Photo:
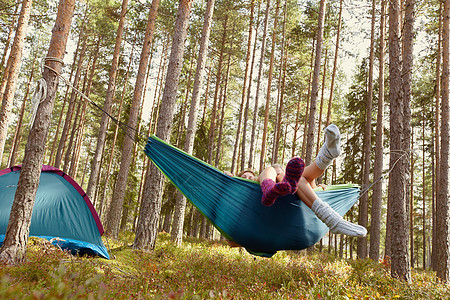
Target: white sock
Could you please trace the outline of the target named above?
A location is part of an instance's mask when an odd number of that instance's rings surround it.
[[[311,208],[318,218],[323,222],[330,228],[330,232],[337,234],[344,234],[350,236],[358,237],[362,237],[366,236],[367,232],[366,228],[357,224],[352,223],[345,220],[325,202],[318,197],[313,203]]]
[[[316,159],[316,164],[320,169],[325,170],[333,161],[336,158],[340,155],[340,132],[337,126],[333,124],[331,124],[325,128],[325,142],[319,152]]]

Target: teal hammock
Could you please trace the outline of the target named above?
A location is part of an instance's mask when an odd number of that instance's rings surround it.
[[[198,159],[182,151],[152,135],[148,140],[144,151],[153,162],[162,172],[200,211],[227,239],[234,241],[247,249],[250,253],[261,256],[270,257],[280,250],[300,250],[308,248],[318,242],[328,231],[328,227],[316,217],[314,213],[295,195],[290,195],[278,198],[274,205],[267,207],[261,203],[262,194],[259,183],[241,178],[227,176],[221,171]],[[350,184],[329,186],[326,191],[315,191],[320,198],[336,210],[342,216],[357,202],[359,195],[359,186]]]

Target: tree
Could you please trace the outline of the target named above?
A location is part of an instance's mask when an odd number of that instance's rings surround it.
[[[181,71],[184,47],[192,4],[193,0],[181,0],[179,4],[172,45],[167,72],[166,81],[162,98],[156,133],[157,136],[163,140],[168,141],[172,125],[173,117],[176,101],[176,97]],[[156,240],[162,200],[161,193],[164,181],[162,174],[153,163],[146,178],[145,182],[140,213],[135,238],[133,245],[133,249],[154,249]]]
[[[200,44],[200,48],[198,56],[192,96],[188,122],[184,146],[183,150],[187,153],[192,154],[194,143],[195,134],[197,130],[197,122],[199,101],[200,91],[202,87],[203,80],[210,33],[215,0],[208,0],[205,12],[204,20]],[[177,193],[177,198],[175,206],[173,225],[171,235],[173,241],[178,245],[181,245],[182,240],[186,203],[186,198],[181,193]]]
[[[405,100],[404,95],[402,75],[401,48],[401,0],[390,1],[389,10],[389,58],[390,90],[389,94],[390,102],[390,169],[392,170],[390,174],[389,203],[389,207],[391,218],[388,230],[391,231],[391,250],[392,256],[391,273],[392,277],[398,278],[410,282],[410,269],[408,253],[408,238],[406,202],[406,184],[405,170],[407,158],[404,153],[405,152],[403,141],[405,131],[404,112],[404,104]]]
[[[108,86],[104,103],[103,108],[105,112],[102,116],[98,136],[96,149],[93,156],[90,176],[86,192],[87,196],[91,199],[94,199],[100,167],[101,158],[103,154],[107,128],[109,121],[109,116],[106,114],[111,112],[111,108],[115,91],[115,84],[120,54],[120,49],[122,41],[126,12],[127,12],[128,0],[123,0],[119,21],[119,25],[117,31],[115,44],[109,77]]]
[[[376,1],[374,0],[372,2],[371,31],[370,51],[369,58],[368,88],[366,106],[366,120],[364,133],[363,154],[364,159],[363,164],[363,190],[369,186],[371,147],[372,123],[373,81],[373,74],[375,39],[375,29],[376,7]],[[368,191],[365,191],[363,195],[361,196],[359,205],[358,224],[367,228],[368,218]],[[364,259],[367,257],[367,237],[363,237],[357,239],[357,250],[359,258]]]
[[[323,34],[326,4],[326,0],[321,0],[320,3],[318,19],[315,55],[314,67],[314,71],[312,79],[311,95],[310,100],[309,109],[308,126],[307,139],[305,161],[307,165],[312,161],[312,155],[314,142],[315,128],[315,122],[317,106],[316,103],[318,95],[319,87],[320,68],[323,43]]]
[[[378,261],[379,257],[381,221],[381,213],[382,197],[383,193],[382,188],[383,153],[383,126],[384,104],[384,87],[385,39],[385,17],[386,7],[385,0],[381,0],[381,7],[380,30],[379,59],[379,76],[378,80],[379,84],[378,102],[377,109],[376,137],[374,167],[374,174],[373,176],[375,183],[373,188],[371,214],[370,241],[369,257],[374,261]]]
[[[260,160],[260,170],[263,170],[264,166],[266,144],[268,128],[268,124],[270,105],[272,84],[273,70],[274,59],[276,42],[277,29],[278,21],[278,16],[280,4],[280,0],[277,0],[276,4],[274,21],[274,25],[272,35],[272,46],[269,64],[268,77],[266,100],[265,110],[264,117],[264,123],[262,140]]]
[[[6,88],[3,97],[0,97],[2,103],[0,113],[0,165],[2,160],[5,145],[6,141],[10,115],[19,74],[20,67],[25,38],[29,21],[32,3],[32,0],[23,0],[14,40],[8,62],[8,71],[7,76],[4,76],[7,81]]]
[[[152,3],[149,14],[143,46],[140,59],[138,74],[136,79],[134,92],[126,130],[126,134],[122,151],[122,156],[117,181],[114,190],[110,210],[106,222],[106,231],[114,237],[118,238],[120,223],[125,195],[125,189],[127,184],[129,169],[132,157],[133,146],[135,141],[136,127],[138,118],[138,114],[141,101],[146,74],[151,48],[155,25],[159,4],[159,0],[153,0]]]
[[[449,226],[449,176],[449,132],[449,86],[450,82],[449,75],[449,38],[450,0],[444,0],[442,44],[443,55],[442,66],[442,101],[441,106],[440,159],[439,163],[440,167],[439,182],[437,193],[436,206],[436,223],[438,230],[436,230],[436,267],[437,275],[442,281],[449,282],[450,271]]]
[[[44,154],[45,143],[47,135],[59,80],[59,75],[62,68],[62,60],[64,56],[75,4],[75,0],[66,0],[59,2],[57,15],[45,63],[42,76],[46,83],[47,87],[47,95],[39,105],[35,119],[29,135],[25,151],[25,155],[14,200],[11,210],[10,221],[9,221],[3,245],[0,251],[0,260],[10,263],[23,262],[25,258],[27,241],[35,197],[37,191]]]

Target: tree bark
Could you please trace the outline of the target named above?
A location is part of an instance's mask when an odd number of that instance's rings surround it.
[[[374,172],[373,179],[375,183],[373,188],[371,214],[370,241],[369,257],[374,261],[378,261],[380,250],[380,237],[381,223],[382,197],[383,193],[382,189],[383,185],[382,177],[383,161],[383,139],[384,133],[383,126],[384,104],[384,86],[385,42],[385,20],[386,4],[385,0],[381,0],[381,7],[380,29],[379,62],[379,88],[377,112],[376,136],[375,147]]]
[[[28,102],[29,91],[34,76],[35,68],[36,55],[33,60],[31,72],[28,81],[26,89],[21,108],[18,122],[13,141],[13,145],[10,152],[10,156],[8,162],[8,166],[12,167],[13,166],[15,165],[18,151],[22,138],[22,128],[23,120],[25,112],[25,109]]]
[[[7,229],[3,246],[0,251],[0,260],[10,263],[18,263],[23,262],[25,258],[27,241],[35,197],[37,191],[44,154],[45,143],[51,118],[56,92],[58,85],[58,75],[61,69],[75,4],[75,0],[60,0],[55,25],[53,29],[47,57],[52,59],[47,59],[45,63],[45,67],[43,71],[43,78],[47,84],[47,95],[43,102],[39,105],[35,120],[29,135],[27,145],[25,151],[25,155],[13,204],[11,210],[10,220]]]
[[[5,91],[2,99],[2,103],[0,113],[0,166],[1,164],[6,141],[8,128],[13,101],[20,69],[23,48],[30,16],[32,0],[23,0],[16,31],[10,55],[8,60],[9,68],[7,75],[7,82]]]
[[[273,70],[274,58],[276,42],[276,38],[278,22],[278,15],[280,3],[280,0],[277,0],[276,4],[274,20],[274,25],[272,35],[272,46],[270,59],[269,63],[268,78],[265,109],[264,122],[262,141],[261,147],[260,166],[260,170],[264,170],[264,166],[266,147],[266,143],[268,132],[268,124],[270,105],[272,84]]]
[[[436,235],[437,239],[436,244],[436,269],[438,278],[445,282],[449,282],[450,262],[449,222],[450,220],[449,213],[449,159],[449,86],[450,82],[449,77],[449,38],[450,0],[444,0],[443,23],[443,32],[442,36],[443,40],[442,48],[443,52],[442,69],[442,88],[441,93],[442,97],[441,110],[441,130],[440,135],[441,139],[440,148],[440,159],[439,163],[440,167],[439,182],[437,191],[436,210],[436,222],[437,228]]]
[[[361,196],[359,206],[358,224],[364,227],[367,227],[368,221],[368,212],[369,200],[367,188],[369,187],[370,173],[370,169],[372,124],[372,114],[373,92],[373,73],[375,45],[375,30],[376,8],[376,0],[372,0],[371,30],[371,36],[369,60],[369,65],[368,84],[366,106],[366,116],[364,134],[363,144],[364,158],[362,170],[363,170],[363,183],[362,185],[364,194]],[[362,237],[357,239],[357,254],[359,258],[364,259],[367,257],[367,237]]]
[[[391,266],[391,273],[392,277],[410,282],[410,266],[408,254],[408,239],[406,201],[406,185],[405,170],[407,158],[402,151],[408,150],[403,148],[404,128],[405,124],[404,119],[404,104],[405,100],[404,95],[402,75],[401,52],[401,25],[400,21],[401,9],[400,0],[395,0],[390,2],[389,11],[389,52],[390,90],[389,94],[391,110],[390,119],[390,169],[392,169],[390,176],[389,198],[391,214],[390,228],[387,229],[391,231],[391,251],[392,255]]]
[[[109,121],[109,116],[106,114],[111,112],[112,103],[115,91],[115,83],[119,61],[120,50],[125,23],[125,17],[127,12],[128,0],[123,0],[122,5],[119,22],[119,25],[117,31],[115,45],[109,76],[109,80],[103,108],[106,113],[103,114],[101,119],[98,136],[96,149],[92,159],[91,172],[86,192],[87,196],[91,199],[93,199],[96,192],[98,174],[99,176],[101,158],[103,155],[105,139],[106,139],[106,133]]]
[[[315,59],[314,68],[314,72],[312,80],[311,95],[309,108],[308,125],[308,129],[306,143],[306,149],[305,162],[307,166],[312,160],[312,154],[314,142],[315,128],[315,122],[317,106],[316,104],[319,88],[319,82],[320,70],[321,58],[323,42],[323,33],[324,21],[326,5],[326,0],[321,0],[320,3],[318,19],[318,26],[317,30]]]
[[[112,199],[110,212],[109,211],[106,223],[106,232],[116,238],[118,237],[125,193],[130,165],[132,157],[132,152],[135,139],[135,130],[137,123],[137,119],[142,96],[151,47],[158,9],[159,4],[159,0],[153,0],[152,3],[149,14],[143,46],[141,54],[139,67],[131,106],[127,126],[122,153],[122,157],[116,185],[115,186]]]
[[[433,159],[436,163],[434,169],[434,177],[432,199],[432,245],[431,264],[433,270],[437,270],[437,259],[436,255],[437,243],[436,204],[437,192],[439,183],[440,167],[439,160],[440,162],[440,119],[439,121],[440,113],[441,82],[441,71],[442,41],[443,5],[443,1],[438,1],[440,2],[438,18],[438,40],[436,60],[435,106],[435,114],[434,147],[435,154]]]
[[[184,146],[184,151],[189,154],[192,154],[194,144],[194,140],[197,129],[198,110],[200,94],[200,89],[201,91],[203,81],[208,47],[215,1],[216,0],[208,0],[206,7],[202,32],[199,53],[197,59],[197,63],[193,89],[188,121]],[[181,245],[183,237],[183,232],[186,204],[186,198],[182,194],[178,192],[175,206],[171,236],[172,242],[173,240],[177,246]]]
[[[267,32],[269,15],[270,9],[270,0],[267,0],[267,4],[265,14],[264,27],[261,45],[261,51],[259,65],[257,80],[256,95],[255,94],[254,112],[252,126],[252,130],[250,146],[249,162],[251,162],[253,167],[254,156],[256,144],[256,135],[258,115],[259,95],[260,88],[262,75],[262,71],[264,62],[264,58],[266,41]],[[261,172],[263,169],[258,170]]]
[[[158,137],[165,141],[169,140],[175,106],[176,102],[176,97],[183,59],[184,45],[187,34],[188,22],[193,0],[181,0],[179,4],[172,46],[167,73],[166,81],[162,98],[156,133]],[[161,208],[161,194],[163,183],[163,176],[153,163],[145,182],[141,207],[135,239],[133,245],[133,249],[154,249],[156,240]]]

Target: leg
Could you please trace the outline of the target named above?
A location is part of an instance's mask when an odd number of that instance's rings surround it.
[[[321,200],[314,191],[311,186],[316,178],[322,175],[327,166],[340,154],[340,136],[338,128],[334,125],[330,126],[325,129],[325,142],[319,153],[316,161],[309,165],[300,179],[299,182],[297,193],[299,197],[307,206],[313,210],[317,217],[327,225],[332,233],[338,233],[360,237],[367,235],[367,230],[363,227],[359,225],[351,223],[345,220],[326,203]]]
[[[261,173],[260,177],[261,187],[263,194],[262,199],[262,203],[267,206],[272,205],[279,196],[295,193],[297,190],[298,182],[303,172],[304,167],[304,163],[302,159],[295,157],[289,161],[286,168],[286,172],[281,182],[276,182],[277,173],[275,168],[271,167],[267,168]]]

